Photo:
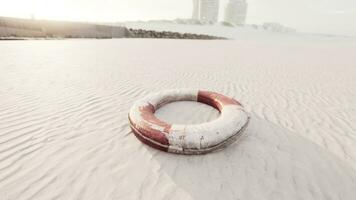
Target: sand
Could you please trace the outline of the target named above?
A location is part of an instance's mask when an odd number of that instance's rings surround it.
[[[236,199],[332,199],[353,200],[356,194],[356,65],[355,61],[356,39],[348,38],[262,33],[258,33],[227,41],[160,40],[148,39],[29,41],[2,41],[0,48],[0,199],[10,200],[33,199]],[[133,102],[152,92],[176,88],[206,89],[229,95],[241,101],[251,116],[251,121],[243,137],[237,142],[222,151],[202,156],[179,156],[158,151],[140,143],[133,135],[128,125],[127,114]],[[156,113],[159,118],[178,123],[196,123],[208,121],[218,117],[218,113],[212,108],[194,103],[175,103],[164,107]]]

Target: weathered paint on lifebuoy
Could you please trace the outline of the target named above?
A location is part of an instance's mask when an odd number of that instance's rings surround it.
[[[200,154],[210,152],[228,144],[236,140],[239,135],[244,131],[249,121],[249,116],[244,110],[242,105],[236,100],[215,92],[191,90],[169,90],[150,95],[135,103],[132,107],[129,114],[129,119],[130,125],[136,137],[146,144],[163,151],[184,154]],[[192,125],[182,125],[170,124],[160,120],[154,115],[155,111],[166,104],[175,101],[196,101],[207,104],[214,107],[220,111],[220,115],[217,119],[207,123]]]

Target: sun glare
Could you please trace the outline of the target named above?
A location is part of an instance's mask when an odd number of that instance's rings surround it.
[[[93,9],[81,6],[79,6],[83,3],[77,3],[65,1],[41,0],[35,0],[29,1],[24,0],[4,1],[0,0],[1,5],[0,11],[1,15],[16,17],[27,18],[34,17],[37,19],[67,20],[71,21],[75,20],[82,21],[88,21],[91,19],[96,19],[96,21],[100,21],[101,19],[100,13],[95,13],[93,16]]]

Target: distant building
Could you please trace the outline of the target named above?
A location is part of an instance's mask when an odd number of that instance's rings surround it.
[[[199,20],[199,0],[193,0],[193,8],[192,19],[197,20]]]
[[[247,10],[247,4],[246,0],[229,0],[229,1],[226,7],[225,12],[224,21],[234,24],[238,25],[242,25],[245,24],[246,20]]]
[[[199,9],[200,7],[200,20],[204,22],[212,23],[216,23],[218,21],[219,9],[219,0],[200,0]]]
[[[192,18],[198,20],[205,23],[215,23],[218,21],[219,9],[219,0],[193,0],[193,11]]]

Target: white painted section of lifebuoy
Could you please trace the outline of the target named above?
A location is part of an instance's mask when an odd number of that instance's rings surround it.
[[[183,89],[180,90],[171,90],[159,92],[152,95],[146,97],[144,100],[145,101],[153,105],[155,109],[156,110],[168,103],[176,101],[197,101],[199,91],[197,90]]]
[[[220,117],[210,122],[201,124],[193,125],[172,125],[171,129],[168,135],[168,138],[170,146],[169,148],[173,150],[178,149],[195,149],[197,150],[206,148],[217,145],[227,139],[235,135],[246,124],[248,120],[248,116],[241,106],[234,105],[230,105],[224,107],[221,113]]]

